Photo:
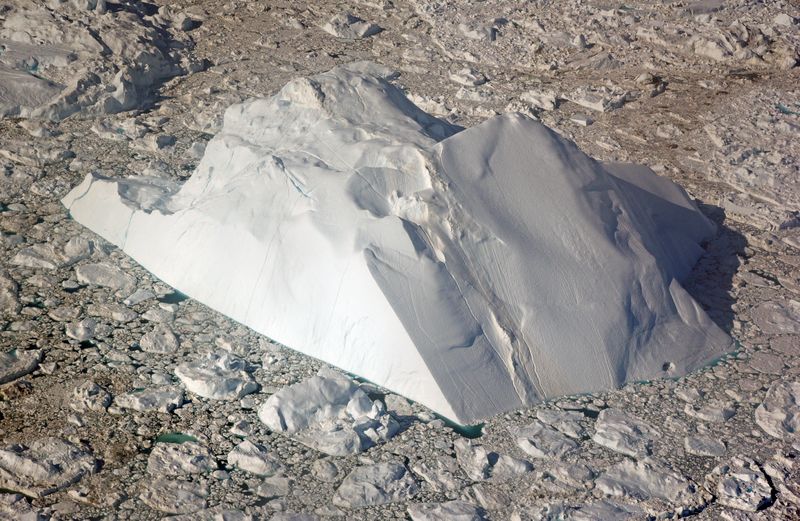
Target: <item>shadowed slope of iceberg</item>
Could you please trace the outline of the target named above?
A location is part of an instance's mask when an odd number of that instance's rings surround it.
[[[74,218],[120,247],[151,272],[180,291],[286,345],[368,379],[464,423],[554,396],[613,388],[629,381],[686,373],[729,350],[730,340],[679,285],[702,251],[698,244],[715,230],[679,187],[640,166],[599,164],[545,126],[520,115],[501,115],[463,132],[418,110],[370,64],[356,64],[290,83],[272,98],[251,100],[227,109],[223,130],[210,142],[196,172],[182,187],[154,177],[113,180],[91,174],[63,200]]]

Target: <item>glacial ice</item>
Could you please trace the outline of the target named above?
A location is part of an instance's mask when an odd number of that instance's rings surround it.
[[[149,176],[113,180],[93,173],[62,200],[75,219],[120,247],[151,272],[180,291],[275,340],[411,398],[463,424],[556,396],[615,388],[627,382],[683,374],[720,356],[730,348],[730,340],[680,285],[703,250],[698,244],[715,230],[681,188],[641,166],[598,163],[572,143],[533,120],[518,114],[499,115],[465,131],[420,111],[388,80],[388,71],[361,62],[290,82],[272,98],[250,100],[227,109],[222,130],[208,145],[195,174],[180,187]]]

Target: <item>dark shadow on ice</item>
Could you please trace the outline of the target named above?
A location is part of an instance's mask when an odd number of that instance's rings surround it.
[[[703,245],[705,252],[698,261],[684,284],[685,289],[703,308],[714,322],[727,333],[731,334],[735,313],[732,307],[736,300],[731,294],[734,278],[739,265],[739,256],[743,254],[747,241],[743,235],[725,225],[725,213],[723,209],[714,205],[706,204],[697,202],[701,211],[718,226],[717,234]]]

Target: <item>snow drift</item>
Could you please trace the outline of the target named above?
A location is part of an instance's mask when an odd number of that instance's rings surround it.
[[[731,344],[680,284],[702,251],[698,243],[715,231],[680,187],[639,165],[604,165],[589,158],[572,143],[524,115],[502,115],[464,131],[421,112],[371,64],[355,64],[289,83],[273,98],[250,100],[227,109],[222,131],[211,141],[193,177],[181,186],[159,178],[108,179],[92,173],[63,200],[74,218],[115,244],[168,284],[234,319],[286,345],[382,385],[463,424],[555,396],[614,388],[630,381],[683,374],[723,354]]]

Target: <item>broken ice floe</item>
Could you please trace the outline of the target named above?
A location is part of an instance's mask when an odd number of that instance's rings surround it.
[[[330,455],[341,456],[358,453],[395,435],[399,429],[397,422],[386,412],[381,402],[372,400],[350,379],[333,370],[323,369],[316,376],[280,390],[271,396],[259,409],[259,417],[271,430],[285,434],[315,449]]]
[[[281,342],[402,394],[464,423],[554,396],[612,388],[629,381],[682,374],[719,356],[732,344],[680,285],[702,250],[698,244],[715,229],[680,188],[643,167],[597,163],[555,133],[522,115],[501,115],[463,132],[418,110],[385,78],[389,72],[362,62],[291,82],[272,98],[250,100],[227,109],[223,130],[209,143],[196,173],[181,188],[162,189],[140,178],[115,181],[91,174],[63,200],[73,216],[122,248],[153,273],[182,292]]]

